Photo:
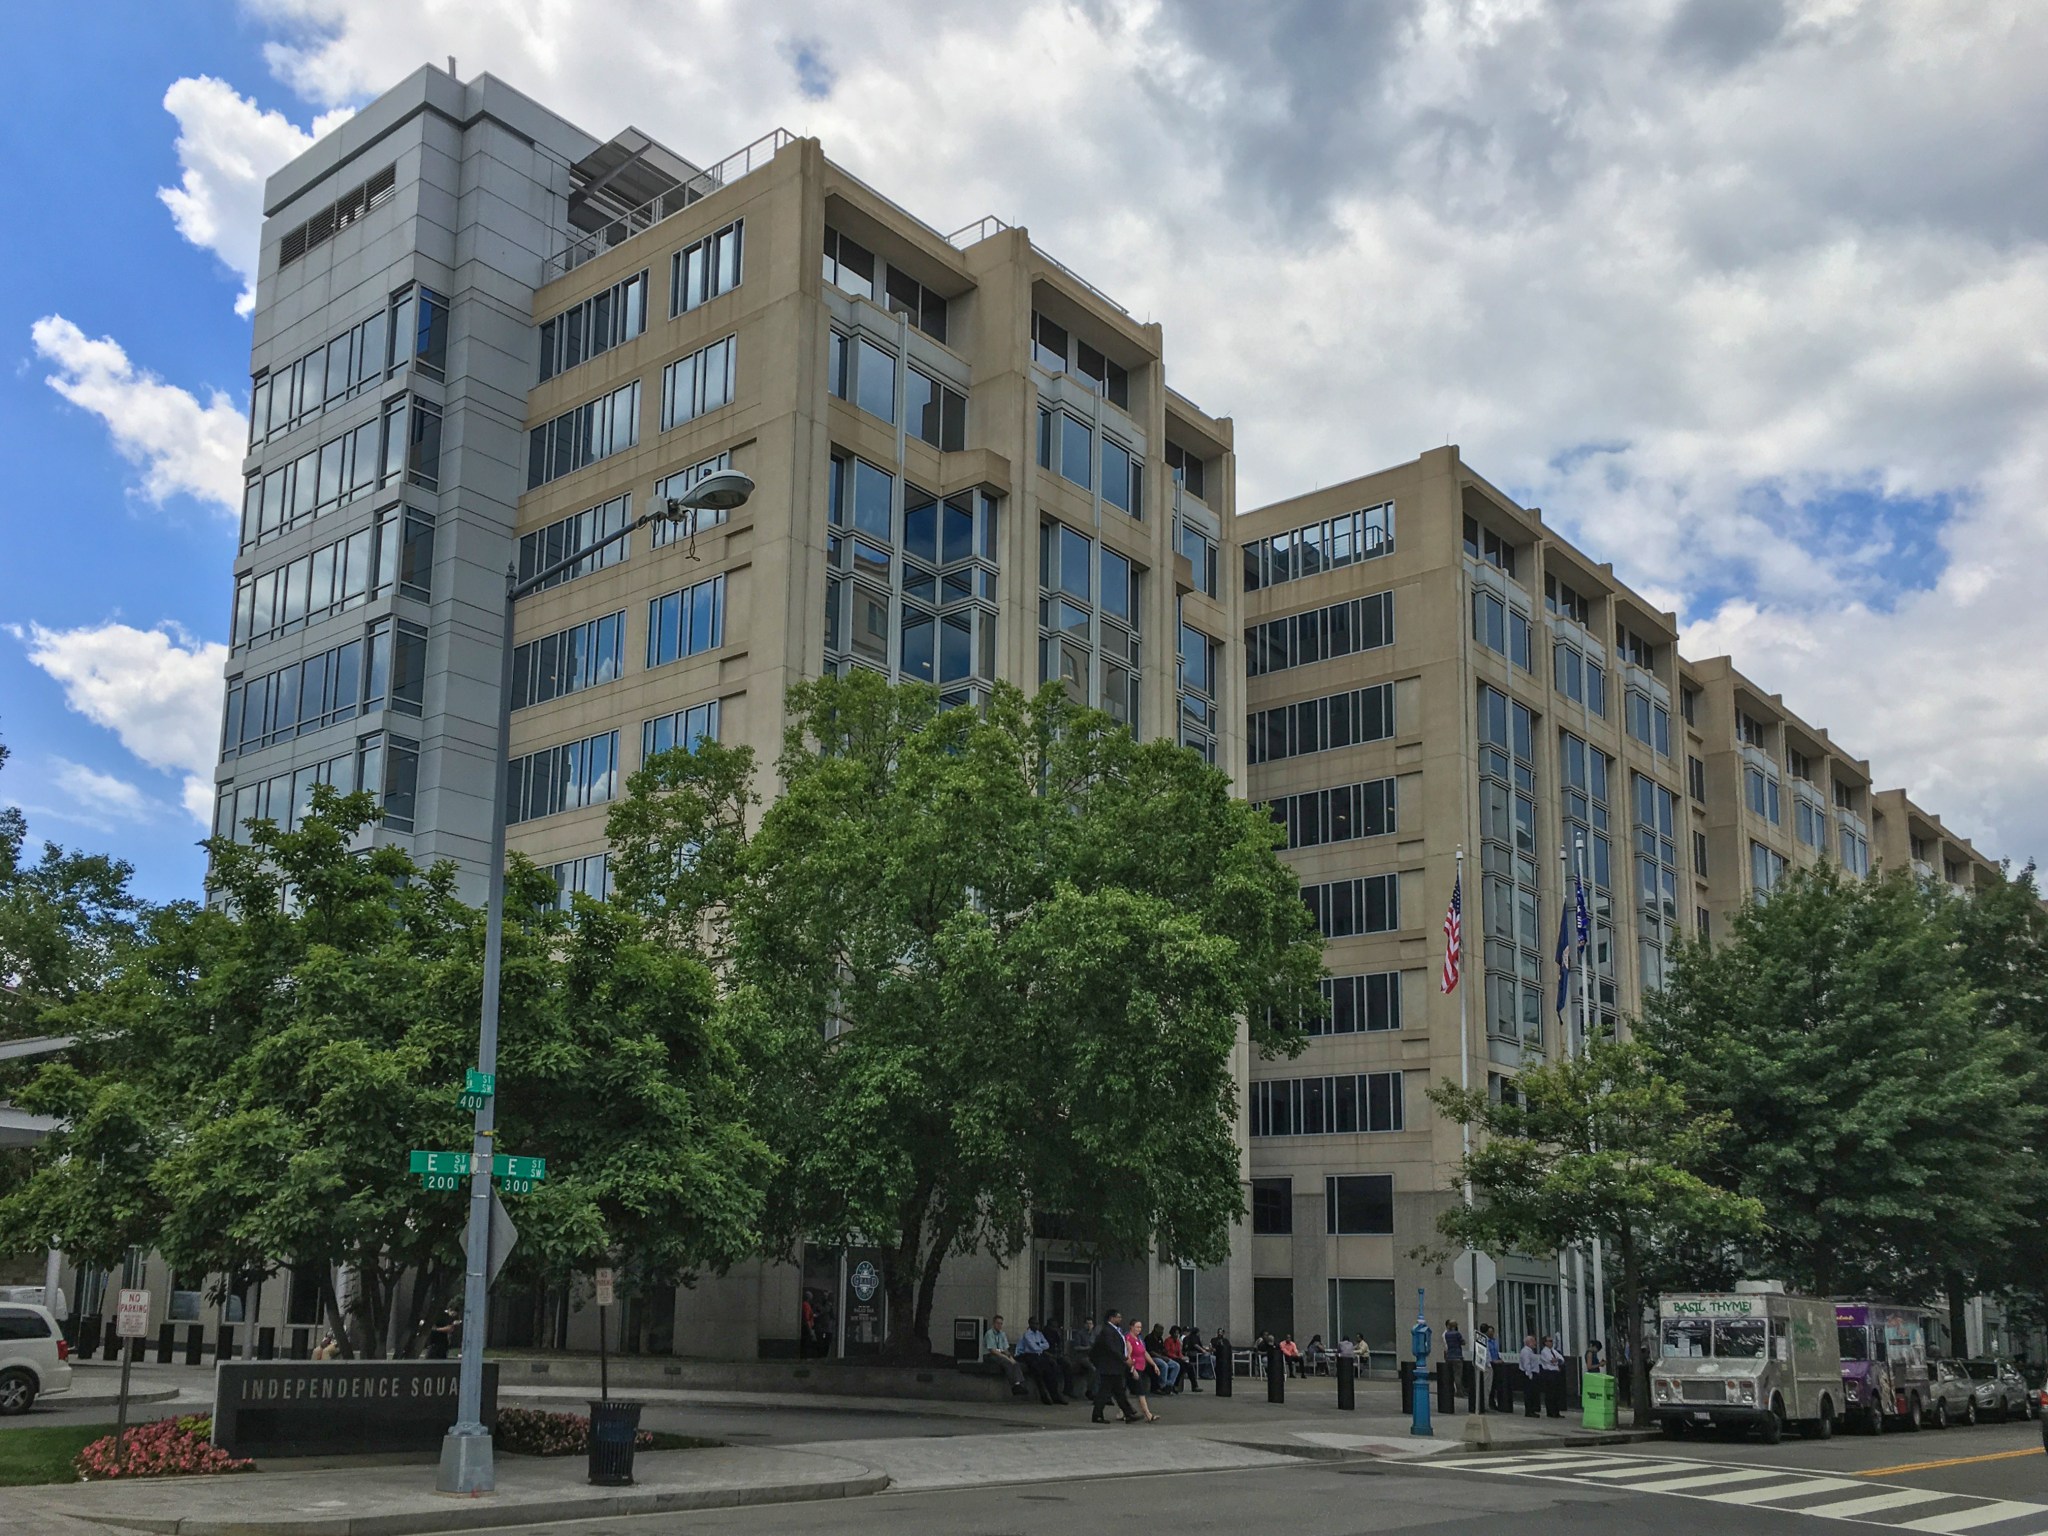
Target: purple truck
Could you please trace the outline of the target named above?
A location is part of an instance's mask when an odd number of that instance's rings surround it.
[[[1837,1301],[1835,1311],[1848,1421],[1871,1433],[1881,1433],[1888,1425],[1914,1430],[1921,1427],[1923,1411],[1929,1399],[1927,1348],[1929,1313],[1920,1308],[1867,1300]]]

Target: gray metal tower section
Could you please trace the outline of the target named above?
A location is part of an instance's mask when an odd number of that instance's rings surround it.
[[[283,823],[316,775],[346,780],[346,758],[376,771],[378,741],[417,741],[419,751],[411,833],[380,827],[375,838],[408,847],[421,861],[455,860],[465,897],[481,902],[487,860],[504,576],[526,472],[525,406],[538,366],[530,306],[546,260],[564,240],[572,165],[598,147],[595,139],[488,75],[464,84],[446,72],[423,67],[268,181],[251,363],[253,376],[287,377],[296,363],[382,312],[390,333],[408,313],[390,307],[413,284],[448,300],[445,377],[400,362],[281,430],[255,432],[248,464],[252,493],[236,567],[238,607],[272,591],[261,579],[304,559],[316,608],[326,588],[322,550],[389,517],[398,501],[433,516],[432,561],[416,561],[411,582],[237,644],[228,666],[229,722],[218,779],[217,833],[253,811]],[[329,722],[304,699],[289,730],[252,731],[255,694],[283,668],[311,695],[316,677],[334,698],[332,672],[316,659],[369,634],[386,617],[427,631],[417,717],[387,706]],[[277,471],[372,423],[338,473],[361,479],[363,442],[375,439],[380,462],[366,489],[278,526],[262,504]],[[437,487],[424,487],[381,443],[395,403],[408,397],[441,410]],[[327,462],[313,460],[323,480],[311,496],[327,496]],[[411,341],[386,335],[397,363]],[[263,703],[277,718],[278,696]]]

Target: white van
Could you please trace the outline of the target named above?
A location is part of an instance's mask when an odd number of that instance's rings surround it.
[[[25,1414],[38,1398],[68,1391],[73,1383],[68,1344],[49,1309],[39,1305],[0,1303],[0,1415]]]

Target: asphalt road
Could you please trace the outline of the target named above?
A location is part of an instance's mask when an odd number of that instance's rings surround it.
[[[1297,1467],[1076,1481],[1051,1465],[1036,1484],[896,1494],[839,1502],[577,1523],[577,1536],[644,1536],[872,1533],[876,1536],[1023,1536],[1079,1523],[1114,1528],[1128,1522],[1181,1533],[1285,1532],[1290,1536],[1344,1536],[1432,1527],[1511,1530],[1515,1536],[1634,1536],[1649,1527],[1674,1536],[1831,1536],[1850,1525],[1983,1536],[2044,1536],[2048,1531],[2048,1465],[2037,1425],[2016,1424],[1934,1433],[1763,1445],[1694,1441],[1415,1462],[1303,1463]],[[544,1526],[509,1527],[504,1532],[538,1533]]]

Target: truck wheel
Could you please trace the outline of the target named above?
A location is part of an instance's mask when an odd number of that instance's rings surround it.
[[[1865,1410],[1864,1425],[1866,1432],[1874,1436],[1881,1436],[1886,1430],[1886,1420],[1878,1405],[1874,1402]]]
[[[1924,1412],[1920,1396],[1916,1393],[1911,1393],[1908,1399],[1907,1411],[1902,1426],[1909,1432],[1918,1432],[1924,1425]]]
[[[1820,1414],[1816,1419],[1806,1422],[1802,1429],[1807,1438],[1822,1441],[1831,1439],[1835,1430],[1835,1420],[1832,1400],[1824,1396],[1821,1405]]]
[[[1767,1445],[1776,1445],[1782,1441],[1785,1425],[1783,1404],[1781,1399],[1774,1395],[1770,1406],[1770,1410],[1759,1426],[1762,1442]]]
[[[37,1381],[27,1370],[11,1369],[0,1373],[0,1415],[17,1415],[26,1413],[33,1404],[37,1394]]]

